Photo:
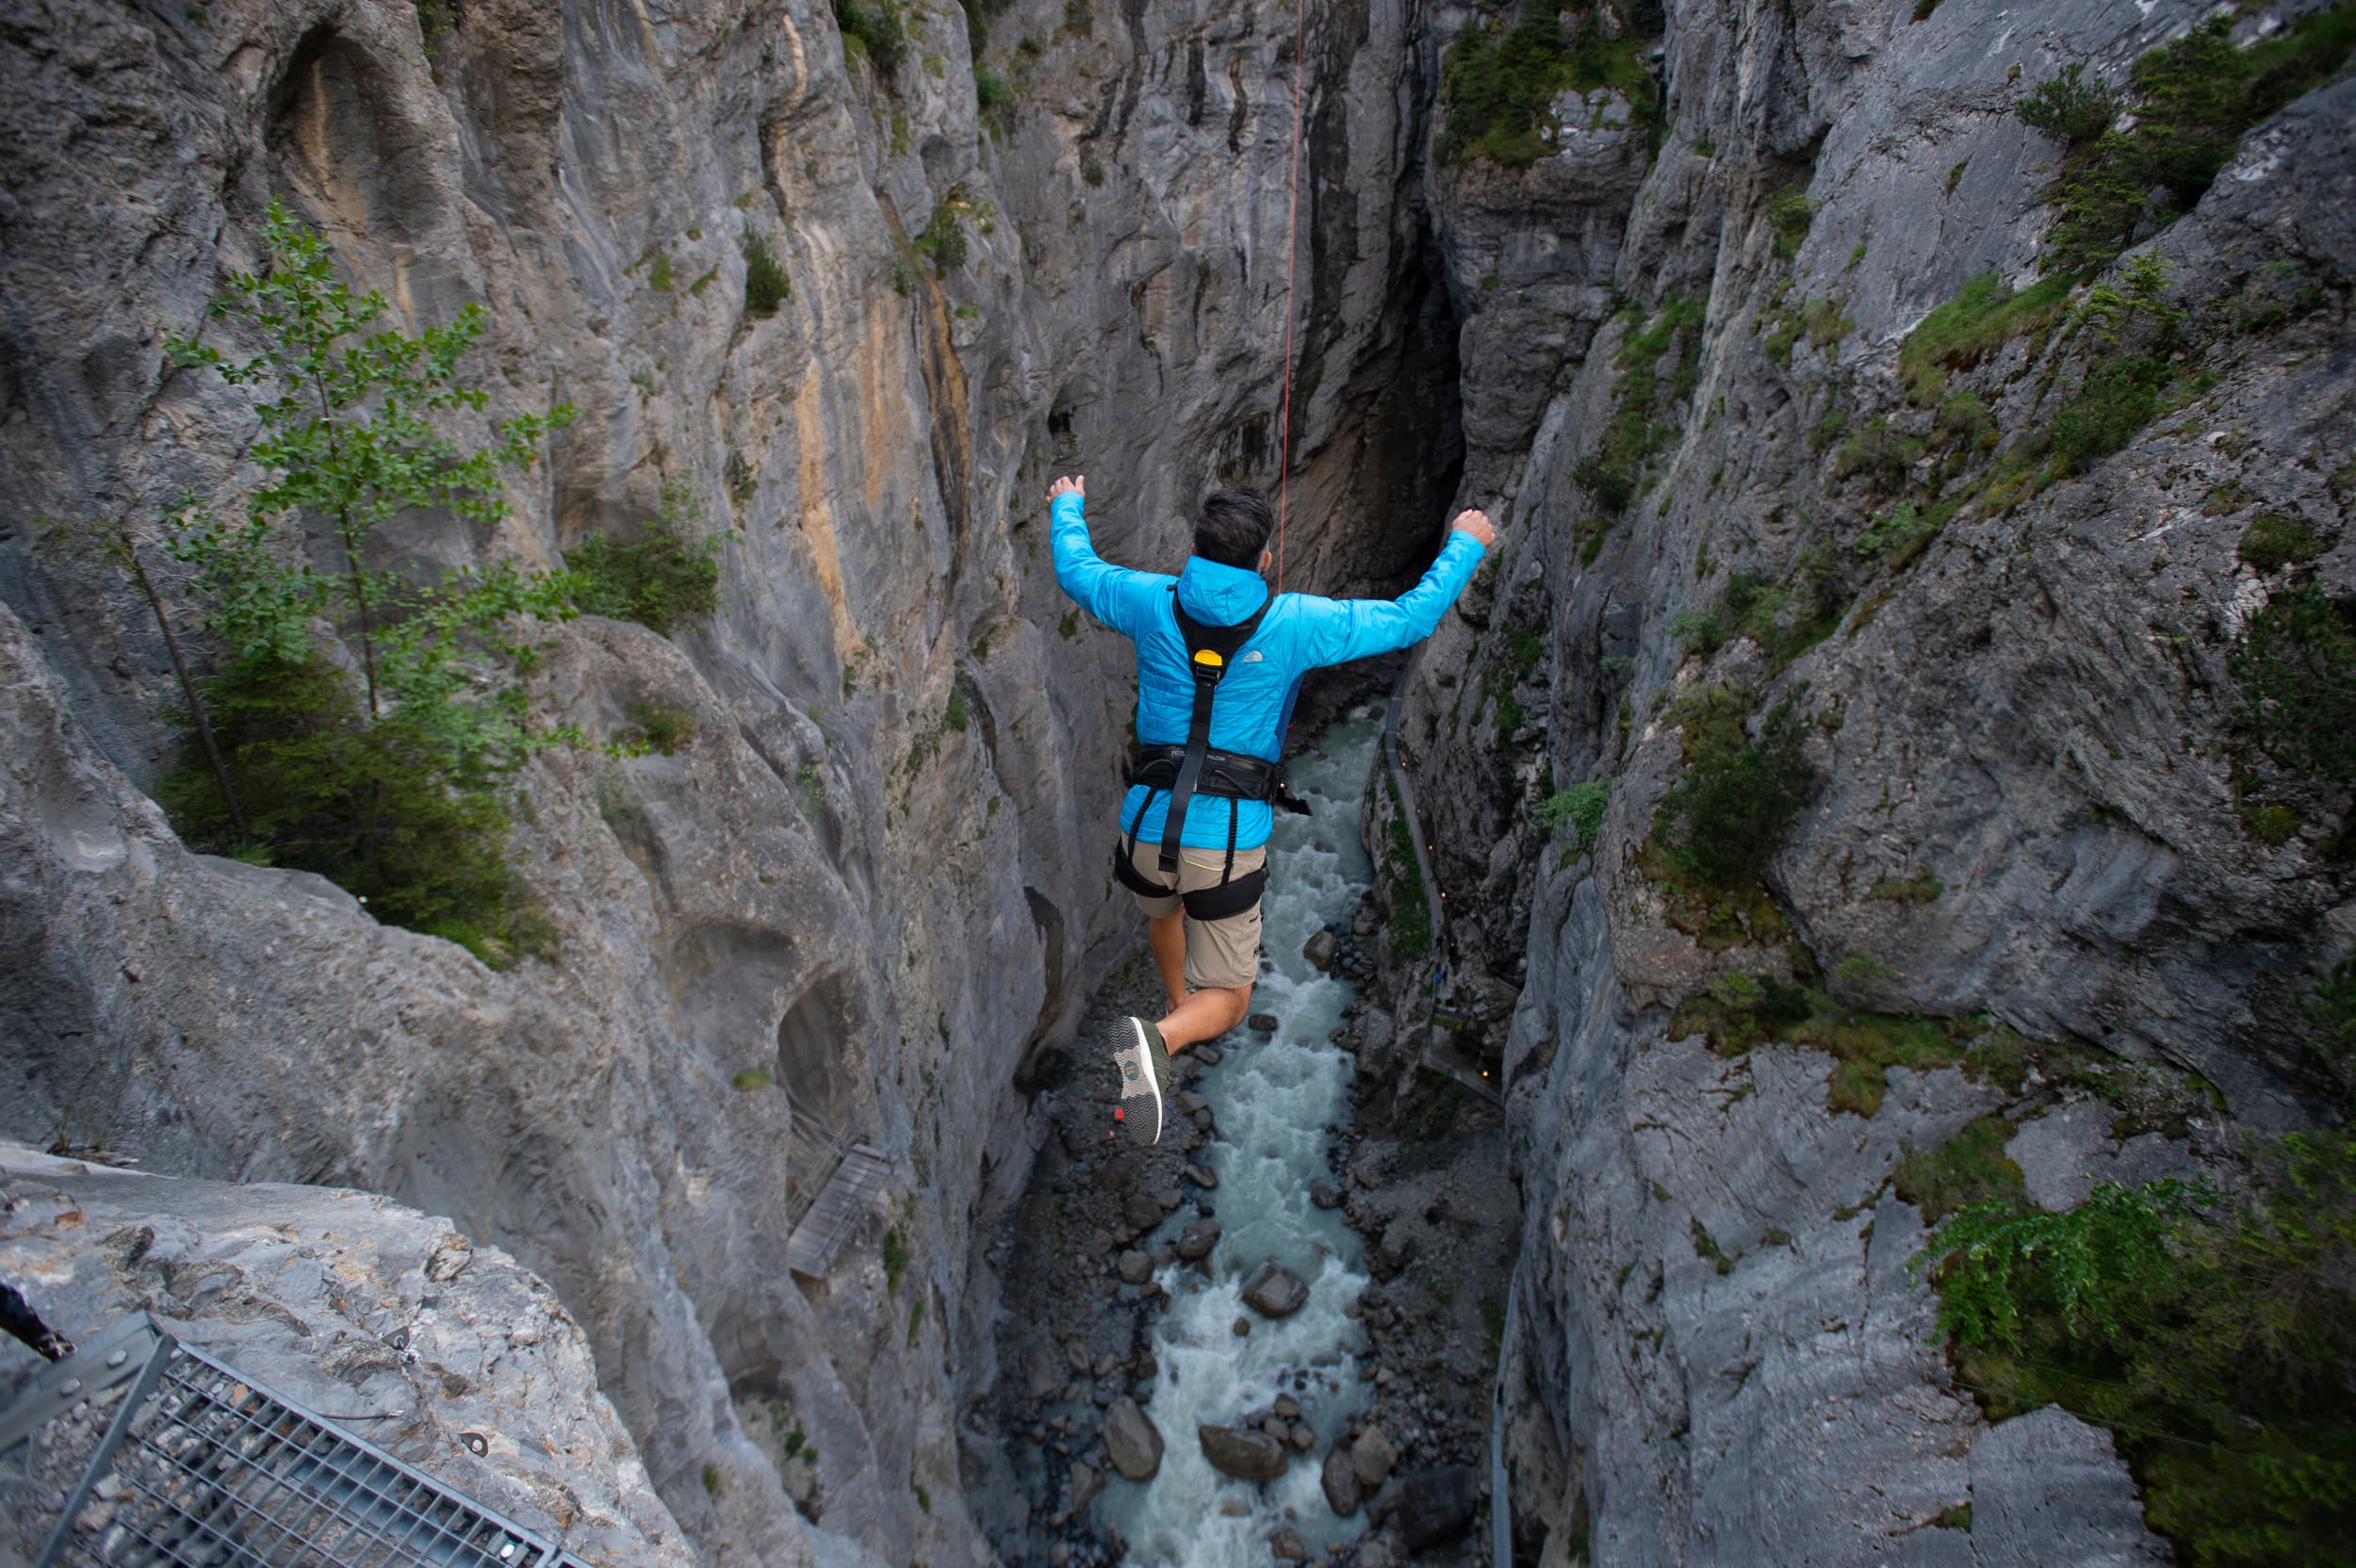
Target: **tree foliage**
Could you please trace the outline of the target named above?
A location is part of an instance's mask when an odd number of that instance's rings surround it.
[[[1684,776],[1662,798],[1654,825],[1673,864],[1710,886],[1728,892],[1754,885],[1815,788],[1818,773],[1803,753],[1805,724],[1792,698],[1785,698],[1760,721],[1756,738],[1746,735],[1738,708],[1729,715],[1717,708],[1691,713],[1686,743],[1688,764]]]
[[[2260,1158],[2258,1195],[2243,1203],[2172,1180],[2132,1189],[2105,1184],[2075,1211],[2054,1215],[1992,1200],[1954,1215],[1915,1261],[1935,1267],[1942,1328],[1953,1339],[1961,1374],[1999,1415],[2053,1401],[2113,1429],[2142,1482],[2149,1518],[2194,1566],[2356,1562],[2356,1420],[2348,1396],[2356,1376],[2356,1139],[2342,1133],[2285,1135]]]
[[[457,937],[488,959],[513,956],[532,922],[503,857],[508,810],[498,789],[527,752],[561,732],[535,727],[523,686],[534,623],[571,614],[569,579],[504,564],[450,572],[429,587],[371,560],[371,536],[391,519],[432,507],[488,525],[504,515],[499,471],[532,463],[546,433],[572,418],[569,406],[493,422],[487,445],[465,446],[450,426],[487,406],[488,393],[458,368],[488,321],[479,304],[413,335],[381,324],[389,305],[380,294],[356,295],[335,273],[324,239],[272,202],[264,226],[265,269],[233,273],[211,313],[237,349],[191,339],[171,344],[175,362],[254,389],[261,433],[247,453],[264,475],[241,512],[226,514],[190,499],[169,511],[162,529],[166,550],[188,568],[190,594],[226,662],[197,687],[191,720],[207,709],[220,736],[219,769],[190,757],[161,791],[186,835],[198,843],[321,873],[367,898],[381,919]],[[322,526],[341,560],[325,573],[313,568],[304,526]]]

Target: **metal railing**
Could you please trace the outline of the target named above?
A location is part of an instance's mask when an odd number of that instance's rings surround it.
[[[293,1402],[216,1358],[168,1335],[142,1313],[43,1373],[36,1386],[0,1423],[0,1457],[46,1443],[46,1458],[74,1465],[79,1445],[90,1448],[33,1568],[587,1568],[561,1548]]]

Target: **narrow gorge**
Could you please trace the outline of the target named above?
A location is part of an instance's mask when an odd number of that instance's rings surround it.
[[[2356,1078],[2356,8],[2301,0],[14,0],[0,27],[0,1278],[84,1344],[137,1312],[590,1563],[890,1565],[2335,1563],[2356,1529],[2356,1155],[2346,1124]],[[1312,682],[1291,734],[1317,811],[1281,838],[1256,1015],[1188,1070],[1176,1135],[1142,1157],[1112,1147],[1102,1027],[1154,988],[1140,917],[1106,865],[1134,733],[1134,652],[1056,588],[1044,493],[1080,472],[1107,560],[1175,571],[1211,486],[1282,491],[1284,590],[1389,597],[1415,580],[1457,508],[1485,507],[1501,538],[1427,645]],[[368,863],[479,896],[463,908],[303,870],[317,809],[274,839],[209,790],[207,704],[230,744],[303,691],[236,688],[238,627],[269,618],[354,716],[303,730],[306,790],[381,713],[462,713],[479,766],[427,813],[485,858],[388,834]],[[340,374],[410,388],[438,451],[503,450],[481,492],[371,469],[366,523],[289,488],[267,580],[231,525],[324,456],[277,437]],[[385,303],[341,342],[459,328],[451,351],[248,370],[309,235],[324,279]],[[38,1441],[0,1457],[26,1561],[68,1500]],[[44,1364],[0,1340],[0,1415]],[[220,607],[237,570],[297,597]],[[389,822],[409,776],[363,776]]]

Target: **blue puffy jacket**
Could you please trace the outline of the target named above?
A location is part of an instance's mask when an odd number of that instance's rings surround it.
[[[1252,637],[1231,661],[1216,699],[1209,742],[1218,748],[1278,760],[1301,680],[1307,671],[1405,648],[1429,636],[1475,572],[1485,551],[1478,539],[1454,531],[1419,583],[1397,600],[1336,600],[1301,594],[1280,595]],[[1144,744],[1185,744],[1192,709],[1193,682],[1170,593],[1199,624],[1229,627],[1247,619],[1268,596],[1268,585],[1256,572],[1191,556],[1178,578],[1114,566],[1096,556],[1089,543],[1082,496],[1067,493],[1051,505],[1054,561],[1058,583],[1083,609],[1137,643],[1138,669],[1137,736]],[[1190,847],[1225,848],[1233,811],[1236,848],[1258,847],[1269,835],[1273,810],[1268,803],[1197,795],[1186,813],[1182,841]],[[1153,843],[1161,840],[1169,793],[1134,785],[1123,801],[1120,830]]]

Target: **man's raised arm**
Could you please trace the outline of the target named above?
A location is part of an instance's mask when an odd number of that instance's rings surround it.
[[[1124,632],[1130,632],[1139,584],[1153,585],[1149,575],[1112,565],[1094,552],[1085,516],[1084,476],[1057,478],[1048,492],[1051,508],[1051,547],[1056,581],[1065,594],[1100,621]]]
[[[1317,601],[1323,612],[1317,619],[1310,643],[1311,662],[1317,666],[1336,664],[1408,647],[1429,636],[1470,580],[1497,535],[1485,513],[1469,509],[1453,519],[1449,539],[1415,586],[1395,600],[1356,599]]]

